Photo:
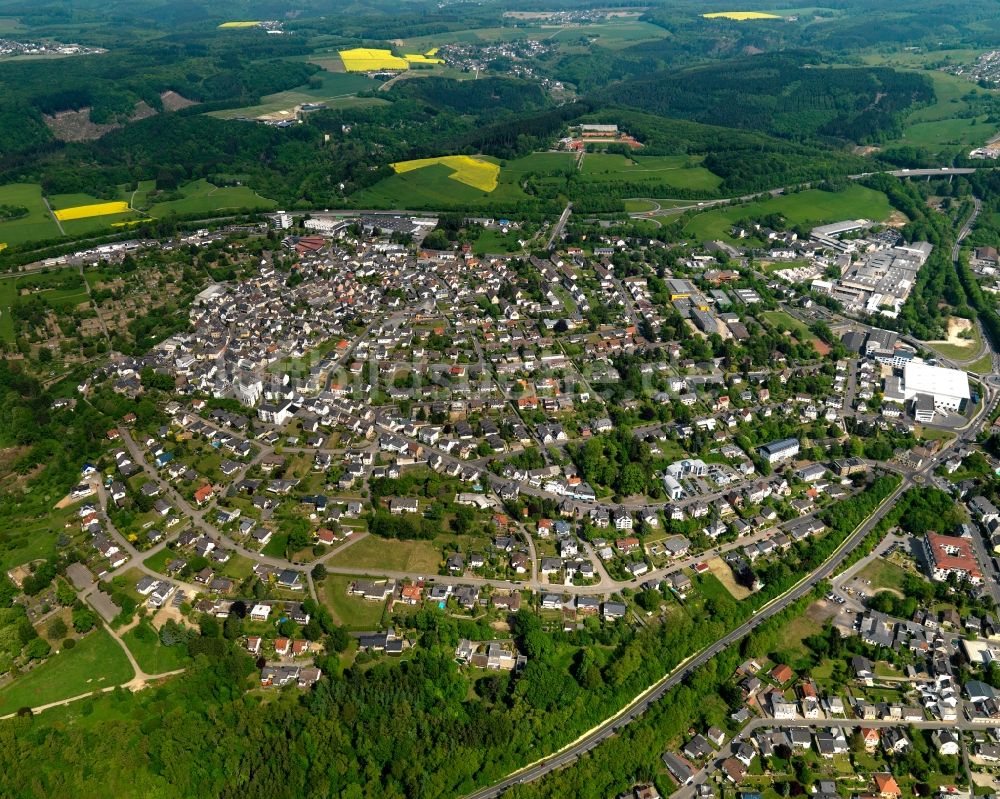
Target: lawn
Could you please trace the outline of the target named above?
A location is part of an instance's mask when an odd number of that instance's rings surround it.
[[[132,678],[133,670],[122,649],[103,628],[99,628],[78,641],[76,647],[51,656],[42,664],[0,690],[0,715],[11,713],[26,705],[33,707],[68,698],[91,691],[124,683]]]
[[[125,633],[122,638],[142,670],[148,674],[154,675],[176,670],[185,666],[190,660],[185,646],[176,646],[166,647],[161,644],[157,633],[148,620],[144,620],[138,625]],[[139,631],[140,627],[148,631],[148,640],[140,636]]]
[[[973,373],[981,375],[992,373],[993,369],[992,355],[989,352],[977,360],[966,365],[966,370]],[[0,331],[2,331],[2,320],[0,320]]]
[[[357,568],[403,572],[436,574],[442,559],[440,548],[432,542],[423,540],[404,541],[384,538],[369,534],[326,562],[329,567]]]
[[[781,214],[790,225],[802,224],[815,225],[850,219],[869,219],[882,222],[890,216],[892,209],[887,198],[883,193],[855,185],[838,192],[830,192],[814,189],[771,198],[746,204],[717,208],[697,214],[689,222],[685,228],[685,233],[695,239],[701,241],[720,239],[731,243],[736,241],[729,234],[733,224],[742,219],[761,217],[774,213]]]
[[[275,533],[262,550],[262,554],[274,557],[284,558],[286,552],[288,541],[288,534],[282,533]]]
[[[151,204],[145,211],[151,216],[159,218],[174,214],[180,215],[201,214],[211,215],[221,211],[241,211],[245,209],[264,210],[272,209],[277,205],[274,201],[260,196],[250,188],[244,186],[228,187],[218,187],[203,179],[186,184],[179,189],[184,198]]]
[[[766,311],[762,312],[761,316],[783,331],[789,331],[798,339],[803,342],[821,343],[805,324],[784,311]]]
[[[168,562],[178,557],[178,554],[169,548],[164,548],[144,561],[144,566],[154,571],[162,574],[166,574],[166,566]]]
[[[374,630],[380,626],[385,606],[384,602],[374,602],[351,596],[347,594],[348,587],[356,578],[338,575],[330,575],[323,584],[321,598],[339,622],[351,630]]]
[[[46,208],[42,195],[41,186],[37,184],[7,184],[0,187],[0,205],[7,205],[21,207],[28,210],[28,214],[17,219],[0,222],[0,244],[14,245],[37,240],[58,238],[61,234],[57,225]]]

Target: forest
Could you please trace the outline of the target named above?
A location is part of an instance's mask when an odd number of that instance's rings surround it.
[[[884,68],[823,68],[820,54],[812,52],[789,52],[738,59],[679,70],[667,70],[615,84],[595,93],[595,100],[607,103],[619,103],[666,117],[675,117],[705,123],[765,132],[776,136],[798,140],[829,138],[861,143],[874,143],[900,135],[901,113],[916,103],[929,102],[934,96],[930,81],[921,75]]]

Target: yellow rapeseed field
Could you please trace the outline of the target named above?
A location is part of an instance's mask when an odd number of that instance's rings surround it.
[[[724,12],[707,13],[702,15],[705,18],[711,19],[722,18],[741,21],[757,19],[781,19],[781,17],[776,15],[764,12],[748,11],[730,11]]]
[[[231,21],[220,24],[218,27],[223,29],[228,28],[248,28],[257,26],[261,23],[258,21]]]
[[[2,251],[7,248],[8,245],[5,243],[0,242],[0,251]]]
[[[442,59],[420,54],[404,54],[405,60],[410,64],[441,64],[445,63]]]
[[[356,48],[338,52],[348,72],[362,72],[384,70],[406,70],[409,65],[405,59],[394,55],[390,50],[384,49]]]
[[[54,211],[55,218],[61,221],[67,221],[123,213],[130,210],[128,203],[123,201],[114,201],[73,207]]]
[[[491,192],[497,187],[500,167],[496,164],[477,157],[462,155],[455,155],[420,159],[394,163],[391,165],[396,173],[405,173],[439,163],[447,166],[454,170],[449,178],[485,192]]]

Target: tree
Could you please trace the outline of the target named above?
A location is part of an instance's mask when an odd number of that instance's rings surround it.
[[[74,630],[79,634],[83,634],[89,632],[97,623],[97,618],[95,612],[85,606],[74,608],[72,615],[72,621]]]
[[[52,620],[48,626],[48,636],[54,640],[64,638],[69,630],[65,622],[61,617],[57,617]]]
[[[312,570],[312,578],[316,581],[321,581],[325,579],[327,575],[327,571],[325,565],[321,563],[317,563]]]
[[[49,643],[43,638],[37,637],[30,642],[25,649],[26,656],[30,659],[42,659],[48,656],[51,650]]]

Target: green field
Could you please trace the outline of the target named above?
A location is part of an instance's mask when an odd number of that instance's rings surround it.
[[[61,235],[58,226],[46,208],[39,184],[7,184],[0,187],[0,204],[24,207],[28,209],[28,215],[18,219],[0,222],[0,244],[13,245],[35,240],[57,238]]]
[[[974,91],[984,92],[965,78],[936,71],[922,73],[933,81],[936,98],[934,103],[911,113],[906,120],[903,135],[897,140],[886,143],[886,147],[909,145],[933,148],[967,148],[981,145],[998,133],[998,125],[987,121],[987,115],[973,116],[973,111],[968,101],[962,98]]]
[[[75,532],[65,530],[64,524],[78,518],[76,514],[79,508],[78,502],[66,508],[47,511],[41,518],[33,519],[19,518],[16,524],[9,525],[6,530],[7,539],[0,553],[0,570],[5,571],[13,567],[38,559],[43,559],[55,554],[58,535]],[[0,288],[14,281],[0,280]],[[50,497],[52,504],[62,497]]]
[[[0,340],[10,342],[14,341],[14,329],[13,318],[10,310],[15,298],[17,294],[15,285],[16,281],[12,278],[0,279]]]
[[[52,655],[43,663],[0,690],[0,715],[11,713],[25,706],[37,706],[61,700],[102,688],[121,684],[133,678],[133,670],[122,649],[103,628],[99,628],[78,641],[75,648]]]
[[[433,542],[424,540],[402,541],[382,538],[369,534],[326,562],[329,567],[358,568],[432,574],[436,573],[442,560],[441,551]]]
[[[719,177],[700,165],[701,157],[680,156],[645,156],[637,155],[630,157],[618,154],[593,153],[584,155],[581,176],[584,181],[591,183],[623,181],[649,183],[655,186],[667,185],[674,188],[708,192],[714,192],[722,182]],[[651,190],[650,196],[659,193]]]
[[[356,578],[338,575],[331,575],[324,582],[321,597],[339,622],[352,630],[373,630],[378,628],[382,619],[385,603],[368,601],[362,598],[347,595],[347,588]]]
[[[542,26],[542,30],[552,31],[546,40],[571,45],[585,38],[593,44],[610,49],[621,49],[632,46],[640,42],[649,42],[665,38],[671,34],[663,28],[637,19],[619,19],[602,23],[560,26],[548,25]]]
[[[367,104],[378,103],[382,101],[355,97],[358,91],[368,91],[378,87],[381,83],[362,74],[322,71],[315,76],[321,80],[321,85],[314,87],[307,84],[293,89],[263,96],[259,105],[209,112],[209,116],[226,119],[241,117],[256,117],[287,112],[290,118],[297,105],[326,102],[330,107],[341,107],[337,101],[346,100],[362,101],[367,99]]]
[[[221,211],[240,211],[244,209],[269,210],[277,206],[274,201],[260,196],[246,186],[230,187],[218,187],[202,179],[185,185],[179,189],[184,198],[164,202],[154,203],[142,211],[158,219],[169,215],[212,214]]]
[[[907,572],[900,567],[883,559],[875,559],[864,568],[859,574],[859,578],[870,581],[873,589],[887,589],[898,592],[902,592],[905,578]]]
[[[493,200],[510,199],[512,193],[518,200],[525,196],[518,185],[504,182],[503,170],[501,170],[500,185],[492,192],[486,192],[452,179],[453,169],[443,164],[435,164],[415,170],[394,174],[371,186],[353,195],[352,199],[362,207],[383,208],[422,208],[433,209],[457,206],[476,207]]]
[[[185,666],[190,660],[187,653],[186,646],[164,646],[159,642],[158,634],[146,619],[138,625],[125,633],[121,636],[142,670],[147,674],[154,675],[176,670]],[[145,640],[136,633],[141,625],[147,631],[151,640]]]
[[[724,241],[736,242],[729,234],[731,226],[738,220],[777,213],[782,215],[790,225],[800,224],[815,225],[850,219],[864,218],[882,222],[890,216],[892,209],[885,194],[859,186],[852,186],[842,191],[833,193],[814,189],[740,205],[717,208],[694,215],[685,228],[686,234],[699,241],[720,239]]]
[[[763,311],[761,316],[784,331],[788,331],[801,340],[809,340],[814,338],[812,334],[804,323],[796,319],[784,311]]]

